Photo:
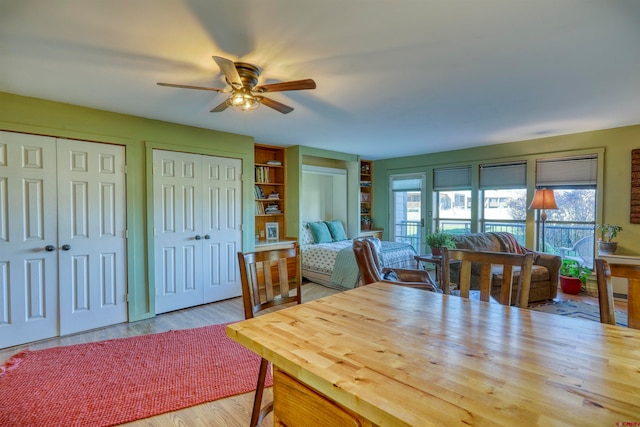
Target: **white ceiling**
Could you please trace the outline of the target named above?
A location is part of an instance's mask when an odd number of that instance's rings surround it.
[[[434,152],[629,125],[640,123],[640,0],[147,0],[0,0],[0,91],[19,94],[156,119],[253,136],[257,142],[278,145],[303,145],[357,154],[373,159]],[[211,55],[253,63],[263,68],[260,84],[311,78],[317,82],[317,90],[275,93],[268,96],[296,109],[286,116],[264,106],[250,113],[208,112],[225,98],[215,92],[158,87],[156,81],[224,88],[225,82]]]

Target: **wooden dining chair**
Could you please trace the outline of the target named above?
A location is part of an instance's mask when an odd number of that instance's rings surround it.
[[[238,252],[245,319],[254,318],[259,312],[285,304],[301,304],[301,278],[300,255],[299,247],[296,242],[293,248],[269,250],[265,251],[244,253]],[[261,423],[264,417],[273,410],[273,402],[266,405],[261,409],[264,386],[269,365],[267,360],[262,357],[254,400],[250,426],[254,427]]]
[[[441,286],[445,293],[450,293],[450,263],[458,260],[461,264],[460,268],[459,291],[461,297],[469,298],[470,294],[472,264],[476,263],[480,265],[480,300],[489,302],[492,291],[492,275],[497,274],[502,274],[502,281],[497,301],[504,305],[512,305],[512,294],[514,287],[514,272],[520,269],[517,276],[515,306],[526,308],[528,304],[533,260],[533,253],[518,254],[495,252],[486,252],[466,250],[454,250],[443,248],[443,258],[441,274],[442,280]]]
[[[376,282],[384,282],[408,287],[412,287],[437,292],[440,290],[425,270],[396,268],[390,269],[381,267],[379,256],[379,250],[380,242],[378,238],[368,237],[367,238],[355,239],[353,243],[353,250],[359,270],[362,283],[366,285]]]
[[[628,328],[640,329],[640,265],[634,265],[610,263],[603,259],[596,258],[595,262],[597,281],[601,323],[616,325],[612,281],[612,277],[620,277],[628,280],[628,295],[627,299],[628,313]]]

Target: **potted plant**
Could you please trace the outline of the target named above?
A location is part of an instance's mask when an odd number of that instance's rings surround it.
[[[596,226],[602,230],[602,238],[598,240],[598,244],[599,254],[608,255],[614,254],[617,249],[617,242],[613,242],[612,239],[614,239],[622,229],[622,227],[615,224],[604,224],[601,226]]]
[[[370,230],[371,228],[371,217],[367,215],[363,215],[365,216],[361,216],[361,230]]]
[[[425,242],[430,248],[433,256],[441,256],[441,252],[440,248],[445,247],[449,249],[455,249],[456,247],[454,240],[452,235],[435,229],[435,231],[427,233],[425,237]]]
[[[569,294],[578,294],[586,284],[588,277],[592,274],[592,270],[585,266],[581,266],[576,260],[568,259],[564,259],[562,262],[559,273],[560,277],[560,285],[563,292]]]

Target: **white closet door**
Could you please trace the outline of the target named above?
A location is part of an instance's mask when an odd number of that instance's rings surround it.
[[[57,283],[58,263],[56,245],[57,232],[56,197],[56,144],[53,138],[6,132],[0,132],[0,348],[17,345],[58,335],[58,292]]]
[[[241,188],[242,165],[241,160],[235,159],[203,156],[203,176],[204,198],[205,204],[203,208],[204,222],[203,260],[204,276],[204,302],[211,302],[234,297],[241,295],[241,290],[237,260],[237,252],[241,250],[242,233],[241,228]]]
[[[241,246],[241,160],[154,150],[154,245],[156,304],[156,314],[233,297],[241,294],[237,263],[237,252]]]
[[[154,176],[154,216],[156,313],[162,313],[203,303],[202,256],[202,191],[201,158],[197,155],[183,153],[154,150],[153,154]]]
[[[58,232],[60,271],[60,334],[64,335],[127,321],[125,254],[126,250],[125,223],[125,150],[122,146],[58,139]]]

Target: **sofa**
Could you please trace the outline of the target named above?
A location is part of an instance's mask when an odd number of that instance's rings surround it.
[[[530,250],[521,246],[512,234],[504,232],[490,232],[486,233],[479,233],[455,235],[454,240],[457,249],[464,249],[468,250],[513,253],[525,253],[530,252],[534,253],[534,257],[529,298],[529,303],[535,303],[554,299],[557,295],[558,280],[561,261],[559,256]],[[499,266],[492,276],[492,295],[498,294],[503,281]],[[480,266],[472,266],[471,279],[471,289],[479,289]],[[458,283],[459,273],[459,266],[454,263],[450,267],[451,283]],[[517,289],[513,289],[512,296],[512,303],[516,303]],[[520,271],[514,270],[514,284],[517,280]]]

